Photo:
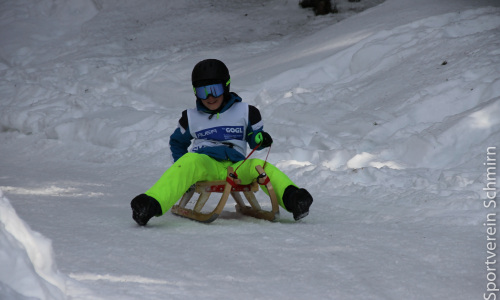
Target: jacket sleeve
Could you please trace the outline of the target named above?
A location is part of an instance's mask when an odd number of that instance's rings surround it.
[[[169,143],[173,162],[177,161],[181,157],[188,152],[188,149],[191,144],[191,140],[194,138],[190,135],[187,113],[186,110],[182,112],[182,115],[179,121],[178,126],[170,137]]]
[[[255,141],[255,137],[258,133],[263,131],[263,123],[260,112],[257,108],[251,105],[249,105],[249,124],[247,130],[248,133],[246,139],[247,142],[252,149],[256,147],[258,145]],[[259,150],[262,149],[259,146]]]

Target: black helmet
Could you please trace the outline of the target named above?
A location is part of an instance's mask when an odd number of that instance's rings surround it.
[[[221,61],[216,59],[208,59],[198,62],[193,69],[192,74],[192,83],[193,87],[199,87],[201,86],[219,83],[223,83],[225,91],[225,93],[229,93],[230,82],[230,78],[229,71],[225,64]]]

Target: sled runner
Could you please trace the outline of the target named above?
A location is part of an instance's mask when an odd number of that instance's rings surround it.
[[[261,166],[255,166],[259,176],[250,185],[241,185],[241,180],[237,176],[232,167],[228,167],[228,174],[225,181],[206,181],[198,182],[185,193],[177,205],[173,206],[171,210],[173,214],[201,222],[206,223],[213,222],[221,214],[230,194],[236,203],[236,211],[248,216],[271,221],[275,221],[279,214],[279,207],[274,190],[267,175]],[[271,210],[269,211],[262,209],[254,194],[259,190],[259,185],[265,185],[268,191],[271,204]],[[210,212],[201,212],[204,206],[212,193],[223,193],[216,207]],[[195,192],[200,194],[192,209],[186,207]],[[241,194],[242,192],[250,206],[246,205]]]

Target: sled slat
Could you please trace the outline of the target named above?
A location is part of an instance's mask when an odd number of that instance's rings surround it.
[[[199,182],[182,197],[178,205],[175,205],[171,210],[173,214],[201,222],[206,223],[213,222],[221,213],[230,195],[232,196],[236,203],[236,210],[242,214],[256,218],[272,221],[275,221],[279,215],[279,207],[275,193],[270,181],[261,166],[257,166],[256,169],[260,175],[258,181],[265,185],[270,197],[272,207],[271,211],[266,211],[262,209],[254,194],[259,190],[259,182],[255,181],[248,185],[233,184],[239,182],[239,179],[231,180],[233,185],[228,181],[209,181]],[[202,210],[212,193],[223,193],[217,205],[212,211],[204,213]],[[193,209],[185,208],[195,192],[200,194],[195,204]],[[234,172],[232,167],[228,167],[228,177]],[[250,206],[245,205],[245,201],[239,192],[243,193]]]

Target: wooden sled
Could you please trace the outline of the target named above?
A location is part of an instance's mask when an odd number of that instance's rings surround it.
[[[275,221],[279,215],[279,207],[276,195],[268,177],[261,166],[256,166],[256,169],[260,175],[250,185],[241,185],[241,180],[237,179],[232,167],[228,167],[228,175],[225,181],[208,181],[198,182],[185,193],[177,205],[172,206],[171,212],[176,215],[205,223],[213,222],[221,213],[230,195],[232,196],[236,203],[236,211],[245,215],[271,221]],[[262,209],[254,194],[259,190],[259,185],[265,185],[269,193],[269,197],[271,201],[271,211],[267,211]],[[212,193],[222,193],[222,196],[214,210],[210,212],[201,212]],[[200,194],[192,209],[185,208],[195,192]],[[250,206],[246,205],[240,192],[243,193]]]

